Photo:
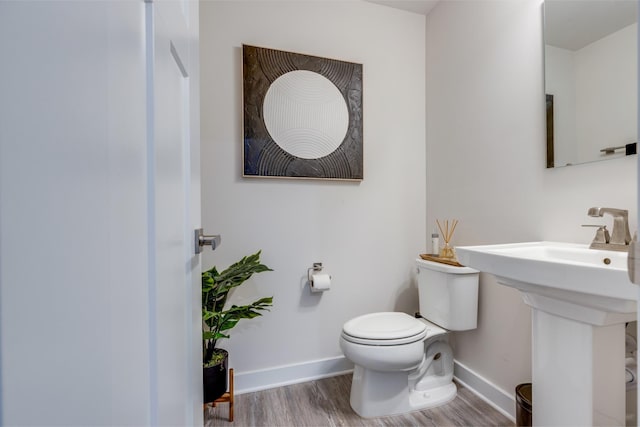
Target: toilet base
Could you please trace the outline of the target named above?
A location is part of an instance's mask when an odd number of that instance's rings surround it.
[[[351,389],[350,404],[354,411],[361,417],[368,418],[402,414],[431,408],[445,404],[454,399],[457,393],[457,388],[453,382],[449,382],[443,385],[425,390],[410,390],[407,372],[383,372],[368,370],[356,365],[354,371]]]

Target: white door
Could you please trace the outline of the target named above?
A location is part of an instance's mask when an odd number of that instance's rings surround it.
[[[191,131],[190,110],[198,111],[198,103],[192,103],[190,95],[191,74],[195,67],[190,54],[197,55],[197,47],[189,44],[191,7],[197,7],[197,3],[182,1],[156,1],[147,3],[148,66],[152,73],[149,77],[150,86],[148,104],[151,120],[150,145],[154,147],[150,161],[155,179],[155,190],[152,194],[150,218],[154,224],[156,244],[151,256],[151,275],[155,275],[155,308],[151,315],[157,328],[154,352],[157,372],[157,420],[152,419],[152,424],[177,425],[202,423],[200,273],[198,259],[194,254],[193,231],[200,212],[199,194],[192,195],[196,203],[191,204],[191,147],[197,148]],[[194,167],[198,165],[198,157],[193,156]]]
[[[202,424],[199,376],[199,326],[194,319],[199,307],[199,260],[190,252],[191,231],[199,222],[199,187],[192,174],[199,174],[197,143],[197,101],[184,94],[199,84],[187,72],[197,61],[197,55],[186,58],[176,98],[176,85],[170,86],[171,95],[153,93],[166,72],[147,68],[148,48],[153,45],[156,58],[161,58],[168,49],[152,19],[154,5],[140,1],[0,1],[0,283],[0,425],[103,425]],[[184,54],[184,39],[197,46],[197,28],[182,26],[190,34],[173,34],[176,55]],[[180,135],[174,147],[167,147],[159,134]],[[182,13],[197,23],[197,2]],[[153,121],[175,113],[170,125]],[[165,99],[179,103],[166,108]]]

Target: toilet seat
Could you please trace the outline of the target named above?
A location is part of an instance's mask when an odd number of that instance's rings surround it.
[[[342,335],[345,340],[358,344],[382,346],[389,346],[407,344],[423,340],[427,335],[428,329],[425,323],[405,313],[399,312],[382,312],[363,315],[355,318],[345,323],[343,327]]]

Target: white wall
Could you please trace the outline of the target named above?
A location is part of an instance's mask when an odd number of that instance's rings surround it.
[[[246,303],[259,296],[274,295],[274,308],[262,318],[242,321],[221,346],[231,350],[230,364],[240,373],[341,356],[338,341],[342,325],[348,318],[371,311],[400,310],[410,313],[418,309],[413,260],[426,249],[425,208],[425,17],[359,1],[244,1],[240,2],[206,1],[201,4],[202,221],[206,232],[223,234],[222,247],[204,256],[203,269],[215,264],[223,268],[245,255],[262,248],[264,262],[276,271],[257,276],[234,293],[231,303]],[[360,183],[350,182],[241,178],[242,115],[241,78],[241,47],[242,43],[364,64],[364,180]],[[305,286],[307,270],[315,262],[322,262],[334,279],[331,291],[313,296]]]
[[[630,209],[631,232],[637,229],[636,212],[636,158],[632,157],[550,170],[545,169],[545,124],[541,0],[520,1],[460,1],[440,3],[427,17],[427,218],[430,225],[438,218],[456,218],[460,220],[454,239],[456,245],[482,244],[536,240],[540,239],[586,243],[592,240],[594,230],[579,227],[585,223],[611,223],[610,218],[598,219],[587,217],[586,212],[590,206],[610,206]],[[515,385],[530,379],[530,311],[514,290],[498,285],[492,277],[481,274],[479,326],[475,331],[455,334],[454,352],[456,359],[509,393],[513,393]]]

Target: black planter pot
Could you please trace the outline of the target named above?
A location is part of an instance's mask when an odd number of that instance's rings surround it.
[[[224,359],[217,364],[210,367],[203,368],[203,403],[207,403],[212,402],[223,395],[227,390],[228,351],[219,349],[214,349],[218,352],[224,354]]]

